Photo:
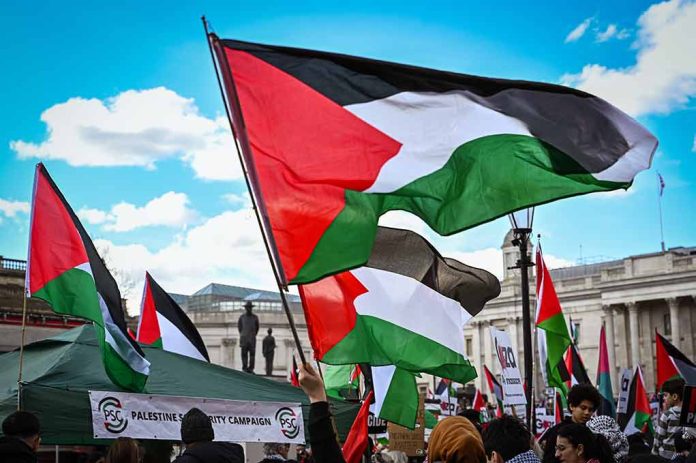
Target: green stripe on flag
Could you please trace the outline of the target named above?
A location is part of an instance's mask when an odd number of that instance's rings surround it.
[[[447,163],[440,169],[416,180],[394,192],[388,193],[368,193],[346,190],[346,206],[322,236],[312,254],[292,282],[297,283],[312,281],[327,268],[347,268],[360,266],[368,260],[373,243],[379,216],[391,210],[404,210],[418,215],[440,235],[449,235],[494,219],[522,207],[541,204],[567,197],[594,192],[627,188],[631,184],[602,181],[596,179],[567,155],[534,137],[507,134],[486,136],[465,143],[456,149]],[[351,248],[352,260],[347,261],[345,254],[337,251]],[[322,256],[320,262],[316,256]]]
[[[379,413],[379,417],[388,421],[413,429],[415,425],[418,410],[419,398],[415,375],[399,368],[395,368],[383,405]]]
[[[423,372],[465,383],[477,377],[476,370],[464,356],[426,337],[384,320],[372,316],[358,315],[355,327],[337,344],[322,357],[322,362],[331,364],[368,363],[374,366],[385,365],[395,365],[399,368],[414,372]],[[372,339],[380,342],[368,342]]]

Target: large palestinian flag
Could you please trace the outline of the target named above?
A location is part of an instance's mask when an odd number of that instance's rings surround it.
[[[256,197],[261,198],[261,212],[275,242],[285,277],[291,283],[306,283],[332,273],[362,265],[369,259],[379,216],[390,210],[406,210],[419,216],[440,235],[449,235],[491,220],[527,206],[592,192],[628,188],[637,173],[649,167],[658,141],[643,127],[607,102],[578,90],[549,84],[478,77],[330,53],[217,39],[213,34],[212,40],[231,103],[232,113]]]
[[[538,348],[542,367],[542,371],[546,384],[550,387],[558,387],[566,393],[565,376],[562,371],[566,369],[563,355],[572,343],[555,289],[548,269],[545,265],[540,243],[537,248],[536,259],[537,276],[536,289],[537,304],[536,321]]]
[[[148,345],[154,345],[168,351],[205,361],[209,361],[209,357],[203,341],[195,326],[181,308],[168,293],[164,291],[147,271],[146,275],[137,334],[138,342]]]
[[[644,432],[646,427],[652,432],[651,410],[646,391],[642,373],[640,366],[636,366],[630,388],[625,419],[628,420],[621,430],[628,436],[638,432]]]
[[[597,373],[597,388],[602,398],[600,405],[597,411],[597,415],[606,415],[612,417],[616,417],[616,410],[611,381],[611,373],[614,368],[610,368],[610,364],[607,347],[605,326],[603,324],[600,332],[599,349],[599,355]]]
[[[149,364],[137,343],[128,334],[119,290],[116,283],[98,254],[90,238],[70,206],[49,175],[42,163],[36,166],[32,203],[28,265],[26,276],[26,285],[29,296],[45,300],[50,304],[55,312],[93,320],[101,349],[105,370],[112,382],[121,388],[133,391],[143,391],[149,372]]]
[[[469,319],[480,311],[486,302],[499,294],[500,286],[496,277],[488,272],[465,265],[455,260],[442,257],[424,238],[410,231],[379,227],[372,255],[365,266],[345,272],[299,287],[311,342],[316,358],[325,363],[334,364],[368,363],[373,366],[394,365],[408,371],[423,372],[465,383],[476,377],[476,372],[465,356],[462,329]]]
[[[672,344],[665,338],[656,331],[656,367],[657,373],[656,390],[660,391],[663,385],[668,379],[682,377],[688,385],[696,385],[696,365]]]

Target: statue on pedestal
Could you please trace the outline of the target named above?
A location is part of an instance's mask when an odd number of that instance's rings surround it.
[[[273,370],[273,366],[274,352],[276,348],[276,344],[275,339],[272,335],[272,328],[268,328],[267,332],[267,336],[263,339],[262,346],[262,353],[265,359],[266,365],[266,376],[272,376]]]
[[[255,359],[256,338],[259,328],[259,323],[258,316],[252,313],[253,304],[248,300],[244,306],[246,312],[239,317],[238,322],[238,329],[240,336],[240,344],[242,360],[242,370],[249,373],[254,373]]]

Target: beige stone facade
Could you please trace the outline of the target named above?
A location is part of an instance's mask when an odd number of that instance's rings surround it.
[[[596,377],[600,328],[605,323],[610,363],[613,368],[612,383],[615,394],[617,390],[617,377],[621,368],[632,368],[637,361],[642,366],[647,390],[655,389],[655,328],[669,339],[691,359],[696,352],[696,341],[693,335],[696,329],[696,249],[680,247],[657,253],[631,256],[618,260],[551,270],[552,278],[567,320],[571,319],[579,332],[578,347],[591,379]],[[507,234],[502,247],[505,269],[501,295],[490,303],[464,330],[467,352],[480,373],[484,363],[495,372],[500,371],[494,359],[488,327],[492,325],[508,331],[517,349],[521,365],[523,363],[522,318],[519,270],[507,270],[518,260],[519,252],[511,243],[511,233]],[[535,309],[534,273],[530,277],[530,286],[533,324]],[[537,392],[542,382],[535,352],[535,383]],[[475,382],[481,388],[482,380],[480,376]]]

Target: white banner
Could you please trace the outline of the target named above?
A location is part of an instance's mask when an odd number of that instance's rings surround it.
[[[628,405],[628,400],[632,379],[633,373],[631,369],[622,369],[619,385],[619,392],[617,408],[617,413],[626,413]]]
[[[501,331],[491,326],[490,331],[494,344],[495,352],[501,367],[501,380],[503,391],[505,405],[527,405],[522,378],[518,366],[516,354],[508,335],[505,331]]]
[[[305,443],[302,409],[299,403],[237,401],[216,399],[127,393],[102,391],[89,391],[94,438],[108,438],[126,437],[146,439],[174,440],[179,442],[182,417],[193,407],[198,408],[209,416],[214,428],[215,440],[237,442],[260,442]]]

